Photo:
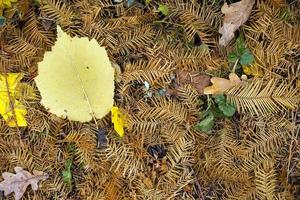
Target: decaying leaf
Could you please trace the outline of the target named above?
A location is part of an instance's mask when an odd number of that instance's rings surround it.
[[[229,5],[225,2],[221,10],[223,14],[225,14],[223,25],[224,26],[220,27],[219,32],[223,35],[220,39],[219,44],[223,46],[226,46],[234,36],[234,32],[243,24],[247,21],[251,12],[253,6],[255,2],[254,0],[242,0],[240,1]]]
[[[224,92],[225,91],[239,84],[241,84],[242,80],[234,73],[230,73],[229,76],[229,80],[227,79],[216,77],[212,77],[210,80],[213,85],[205,88],[204,90],[204,94],[223,94]]]
[[[120,110],[119,108],[114,106],[113,108],[112,106],[111,113],[111,118],[112,122],[114,125],[114,129],[118,134],[121,137],[125,136],[124,135],[124,127],[127,127],[125,116]]]
[[[114,61],[112,64],[113,69],[114,67],[115,75],[114,73],[115,80],[117,83],[121,82],[121,76],[122,72],[120,67],[121,66],[116,63]]]
[[[103,128],[99,128],[97,135],[97,147],[98,149],[102,149],[106,148],[107,144],[108,143],[106,130]]]
[[[27,112],[23,104],[16,99],[21,99],[20,89],[19,85],[20,87],[19,81],[23,78],[23,74],[21,73],[8,73],[7,76],[0,74],[0,113],[1,115],[10,127],[16,127],[17,125],[21,127],[23,126],[27,126],[27,123],[25,119],[25,114],[26,116]]]
[[[6,196],[12,193],[13,191],[15,194],[15,200],[17,200],[21,199],[26,190],[26,189],[30,184],[34,191],[38,190],[38,182],[41,180],[45,180],[48,178],[48,174],[41,171],[37,171],[35,170],[33,171],[33,175],[29,172],[18,166],[14,168],[16,173],[16,174],[5,172],[1,175],[4,179],[0,184],[0,190],[4,191],[4,195]]]
[[[58,35],[57,40],[51,52],[47,52],[44,57],[43,61],[39,63],[39,74],[35,80],[42,97],[41,103],[48,108],[50,112],[62,117],[67,117],[71,120],[83,122],[89,121],[94,117],[99,119],[108,114],[113,105],[114,87],[114,70],[107,55],[105,48],[100,46],[95,39],[90,40],[86,37],[81,38],[77,37],[71,37],[62,31],[60,27],[57,27]]]
[[[182,86],[186,84],[189,84],[193,86],[197,91],[199,95],[202,95],[204,91],[204,88],[208,86],[210,83],[210,76],[196,72],[184,70],[178,70],[177,73],[177,81],[180,86]]]

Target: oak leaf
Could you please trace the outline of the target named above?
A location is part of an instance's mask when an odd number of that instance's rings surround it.
[[[209,86],[204,89],[204,94],[222,94],[227,90],[237,85],[242,83],[242,80],[234,73],[230,73],[229,76],[229,80],[227,79],[216,77],[212,77],[210,81],[211,81],[212,85],[213,86]]]
[[[234,36],[234,32],[242,25],[247,21],[251,12],[253,6],[255,2],[255,0],[241,0],[241,1],[234,3],[233,3],[229,5],[225,2],[221,10],[223,14],[225,14],[223,25],[224,26],[220,27],[219,32],[223,35],[220,39],[219,44],[223,46],[226,46]]]
[[[100,46],[95,39],[90,40],[86,37],[71,37],[57,25],[57,40],[51,51],[45,53],[43,61],[38,64],[38,75],[35,80],[42,97],[41,102],[50,112],[55,114],[60,117],[67,117],[71,120],[83,122],[86,122],[96,118],[100,119],[108,114],[113,105],[114,89],[114,70],[109,59],[105,48]]]
[[[33,175],[29,172],[18,166],[14,168],[16,173],[16,174],[5,172],[1,175],[4,179],[0,184],[0,190],[4,191],[4,195],[6,196],[12,193],[13,191],[15,194],[15,200],[17,200],[21,199],[26,190],[26,189],[30,184],[34,191],[38,190],[38,182],[41,180],[45,180],[48,178],[48,174],[41,171],[37,171],[35,170],[33,171]]]

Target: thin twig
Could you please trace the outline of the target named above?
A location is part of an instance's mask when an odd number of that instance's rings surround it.
[[[288,159],[287,174],[287,178],[288,180],[288,176],[290,175],[290,168],[292,157],[292,153],[293,143],[298,136],[299,130],[296,131],[296,136],[293,134],[291,140],[289,147],[289,154]],[[293,128],[293,133],[295,132],[295,125]]]
[[[76,71],[77,77],[80,81],[81,83],[81,87],[84,94],[86,100],[88,104],[92,117],[96,125],[97,129],[99,129],[99,127],[95,116],[90,102],[87,94],[83,85],[83,82],[81,78],[77,69],[76,65],[74,65],[74,67]]]
[[[200,192],[201,199],[204,200],[205,200],[201,187],[199,182],[196,178],[196,185]]]

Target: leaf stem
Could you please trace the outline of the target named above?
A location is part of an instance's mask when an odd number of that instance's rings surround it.
[[[233,67],[232,72],[233,73],[235,73],[236,67],[239,61],[239,59],[237,59]]]
[[[79,75],[78,69],[77,69],[76,65],[73,65],[76,71],[77,77],[80,81],[81,83],[81,87],[84,94],[86,100],[88,104],[91,114],[97,128],[98,131],[99,127],[95,116],[90,102],[86,91],[83,85],[83,82],[80,76]]]

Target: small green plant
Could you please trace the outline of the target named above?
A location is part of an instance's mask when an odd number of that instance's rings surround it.
[[[221,118],[232,117],[236,111],[236,110],[235,106],[227,101],[225,96],[223,95],[219,95],[214,97],[214,100],[208,99],[208,107],[204,112],[200,114],[200,117],[201,121],[196,125],[196,129],[201,131],[206,132],[210,131],[213,127],[215,122],[215,119]]]
[[[236,69],[240,69],[242,65],[251,65],[254,61],[254,57],[250,50],[246,47],[244,38],[243,34],[240,34],[236,41],[235,46],[235,50],[228,55],[227,59],[233,66],[237,61],[236,68]]]
[[[169,15],[169,10],[167,6],[163,4],[159,4],[158,11],[159,11],[165,16]]]
[[[73,160],[71,159],[69,159],[65,161],[64,166],[64,170],[62,172],[62,176],[64,183],[65,183],[70,187],[72,187],[72,173],[71,169],[72,169]]]

